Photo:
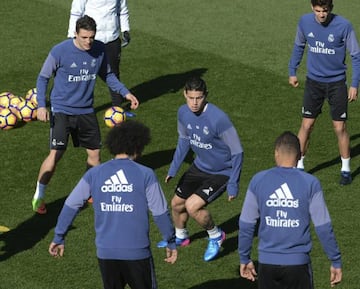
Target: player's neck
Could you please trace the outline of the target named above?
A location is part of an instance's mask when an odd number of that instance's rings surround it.
[[[115,155],[115,159],[129,159],[133,160],[134,158],[134,157],[124,153],[120,154]]]

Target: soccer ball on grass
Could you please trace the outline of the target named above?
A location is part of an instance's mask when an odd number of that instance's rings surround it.
[[[22,97],[18,96],[15,96],[10,99],[10,100],[8,108],[20,119],[21,118],[20,114],[18,110],[18,104],[26,100]]]
[[[17,117],[11,110],[7,108],[4,108],[0,110],[0,128],[3,130],[7,130],[11,129],[15,127],[17,123]]]
[[[20,119],[26,122],[36,119],[37,115],[37,109],[33,103],[29,101],[24,100],[24,101],[19,102],[17,106],[18,114]]]
[[[27,93],[25,97],[26,100],[32,102],[36,108],[38,104],[37,99],[37,89],[35,88],[31,88],[33,89],[30,89]]]
[[[13,96],[15,95],[10,92],[2,92],[4,93],[0,93],[0,109],[4,108],[8,108],[9,107],[11,98],[15,97]]]

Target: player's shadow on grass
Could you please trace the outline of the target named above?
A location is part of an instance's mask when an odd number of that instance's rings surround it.
[[[321,170],[332,166],[338,164],[342,163],[341,162],[340,156],[337,157],[332,159],[328,161],[322,163],[309,170],[308,173],[313,174],[316,172]],[[360,144],[354,145],[356,146],[351,147],[351,151],[350,154],[352,159],[359,155],[360,155]],[[357,168],[357,169],[352,172],[352,177],[353,179],[358,175],[360,174],[360,167]],[[360,137],[360,134],[357,134],[350,137],[350,141],[354,141],[356,139]]]
[[[185,83],[189,78],[193,76],[197,76],[201,77],[208,70],[204,68],[195,69],[181,73],[169,74],[162,76],[156,78],[138,85],[130,89],[135,95],[139,97],[140,103],[144,102],[162,95],[168,93],[176,93],[184,88]]]
[[[0,242],[6,243],[0,249],[0,262],[4,261],[17,254],[23,251],[30,249],[34,246],[40,241],[46,237],[50,230],[51,230],[56,226],[57,219],[66,198],[62,198],[47,204],[47,209],[48,213],[45,215],[39,215],[34,213],[33,216],[17,226],[17,227],[7,232],[0,234]]]
[[[166,150],[160,151],[150,153],[142,156],[137,159],[137,163],[138,162],[155,170],[171,163],[175,149],[170,149]],[[189,164],[193,162],[193,154],[190,150],[184,161],[184,162]]]
[[[257,287],[257,281],[253,282],[240,277],[236,278],[228,279],[220,279],[207,281],[201,284],[196,285],[189,288],[187,289],[216,289],[220,288],[233,289],[256,289]],[[237,266],[237,273],[239,273],[239,269]]]
[[[178,73],[163,75],[153,79],[137,85],[131,88],[130,91],[139,99],[140,105],[145,102],[151,99],[158,97],[167,93],[176,93],[183,89],[186,81],[189,77],[194,76],[202,76],[208,70],[205,68],[198,68],[186,72]],[[101,111],[109,107],[111,104],[107,103],[102,105],[95,108],[95,112]]]

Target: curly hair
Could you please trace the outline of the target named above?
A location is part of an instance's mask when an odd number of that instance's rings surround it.
[[[140,156],[142,153],[146,145],[150,143],[151,139],[150,130],[148,127],[138,121],[132,120],[128,120],[121,123],[111,129],[108,134],[105,141],[105,145],[109,151],[113,155],[122,154],[126,154],[130,156]]]

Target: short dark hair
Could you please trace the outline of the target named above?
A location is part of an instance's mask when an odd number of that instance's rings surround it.
[[[278,149],[284,151],[284,152],[296,155],[298,161],[300,159],[301,155],[300,143],[298,137],[293,133],[289,131],[285,131],[278,137],[277,138],[275,142],[275,149]]]
[[[331,0],[311,0],[311,5],[313,6],[317,6],[326,7],[331,11],[333,8],[333,1]]]
[[[112,155],[115,155],[124,153],[130,156],[140,156],[142,153],[146,145],[149,144],[151,139],[150,130],[148,127],[138,121],[132,120],[129,120],[122,122],[111,129],[108,134],[105,141],[105,145],[109,150]]]
[[[79,33],[80,29],[83,29],[88,31],[92,31],[96,32],[96,23],[94,19],[87,15],[82,16],[84,17],[79,18],[76,22],[76,32]]]
[[[203,92],[205,96],[207,95],[208,91],[207,92],[207,87],[205,81],[201,78],[197,76],[195,76],[190,78],[189,78],[185,84],[185,92],[190,91],[199,91]]]

